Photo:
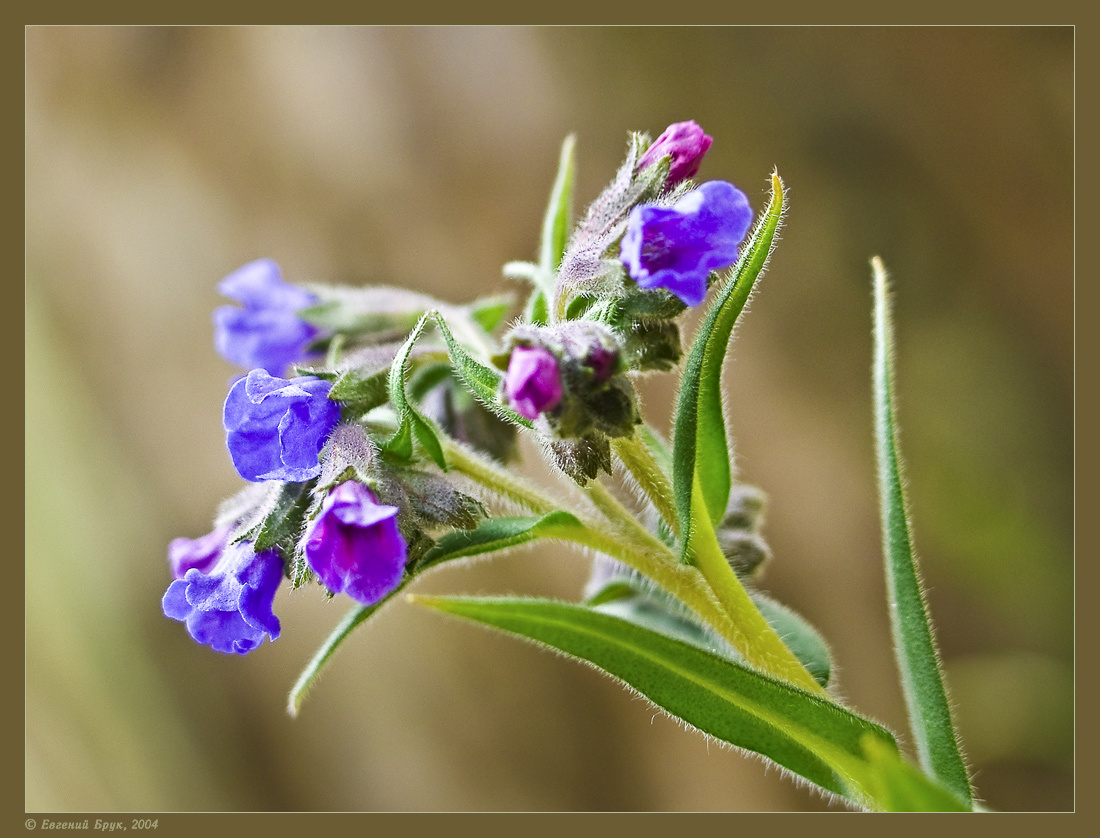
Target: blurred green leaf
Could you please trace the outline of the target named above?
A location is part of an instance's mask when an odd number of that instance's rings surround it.
[[[483,329],[486,333],[490,334],[500,326],[511,311],[515,301],[511,294],[502,294],[479,299],[465,308],[471,320]]]
[[[383,286],[369,286],[361,288],[312,284],[307,287],[318,297],[318,303],[297,312],[298,317],[321,329],[348,334],[358,334],[387,331],[405,332],[414,326],[423,313],[439,306],[440,302],[430,296],[395,287]]]
[[[542,283],[541,290],[548,300],[554,295],[554,277],[565,250],[572,225],[572,206],[574,179],[574,159],[575,135],[568,135],[562,145],[557,173],[543,222],[539,254],[539,278]]]

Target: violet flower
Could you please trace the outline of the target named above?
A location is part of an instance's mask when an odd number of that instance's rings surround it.
[[[752,222],[752,210],[745,195],[733,185],[723,181],[710,181],[687,194],[670,206],[645,205],[633,207],[628,218],[627,229],[622,241],[620,257],[632,278],[644,289],[664,287],[688,305],[697,305],[705,298],[709,273],[732,265],[737,259],[739,247]]]
[[[706,153],[713,141],[711,137],[705,134],[700,126],[692,121],[671,124],[653,143],[638,161],[637,168],[640,171],[656,163],[665,156],[671,156],[671,166],[665,187],[671,187],[696,174]]]
[[[220,293],[243,304],[243,308],[222,305],[213,312],[216,350],[226,359],[247,368],[262,368],[272,375],[281,375],[289,365],[303,357],[307,345],[318,333],[318,329],[300,319],[296,312],[315,303],[317,299],[313,294],[281,280],[278,265],[271,260],[261,259],[247,264],[224,278],[218,287]]]
[[[319,456],[327,438],[340,420],[340,406],[327,398],[332,383],[310,376],[302,376],[288,380],[270,376],[260,368],[234,382],[226,399],[223,418],[229,452],[234,465],[241,476],[250,481],[278,480],[303,482],[319,475],[321,471]]]
[[[162,610],[167,617],[184,622],[191,637],[197,642],[224,653],[246,654],[260,645],[266,635],[275,640],[280,634],[280,622],[273,612],[273,601],[283,574],[282,562],[277,551],[271,550],[255,553],[250,542],[227,544],[228,527],[196,540],[179,539],[201,547],[196,550],[203,552],[215,541],[221,543],[214,560],[205,570],[197,566],[188,567],[181,577],[171,583],[162,599]],[[172,557],[174,575],[179,567],[176,557]]]
[[[555,409],[562,399],[562,383],[557,359],[547,350],[541,347],[516,346],[511,353],[504,383],[506,397],[518,414],[532,421],[541,413]]]
[[[373,492],[361,483],[347,480],[331,491],[322,503],[320,513],[308,526],[302,538],[303,550],[309,565],[329,590],[335,593],[345,592],[353,599],[365,605],[377,603],[397,587],[401,580],[407,558],[407,545],[397,526],[398,507],[379,504]]]
[[[174,579],[182,579],[189,569],[194,568],[206,574],[216,563],[225,547],[232,527],[227,525],[216,529],[204,536],[197,539],[179,538],[173,539],[168,546],[168,555],[172,573]]]

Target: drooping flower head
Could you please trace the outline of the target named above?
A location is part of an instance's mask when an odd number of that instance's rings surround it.
[[[667,155],[671,157],[671,166],[665,187],[671,187],[696,174],[706,153],[713,141],[694,120],[671,124],[653,143],[638,161],[637,168],[640,171],[654,164]]]
[[[282,281],[277,263],[262,258],[245,265],[223,279],[217,288],[221,294],[242,303],[243,307],[223,306],[214,310],[215,346],[219,353],[228,360],[247,368],[262,368],[272,375],[282,375],[291,363],[301,359],[309,342],[318,334],[318,330],[298,317],[297,312],[315,303],[317,299],[313,294]]]
[[[331,491],[322,503],[320,514],[308,525],[302,540],[303,550],[309,565],[329,590],[335,593],[346,593],[353,599],[365,605],[375,604],[396,588],[401,579],[407,558],[407,545],[397,526],[398,507],[379,504],[373,492],[357,481],[345,481]]]
[[[288,380],[271,376],[261,369],[257,369],[233,383],[225,402],[223,418],[229,452],[234,465],[241,476],[250,481],[278,480],[301,482],[320,475],[319,455],[328,436],[340,421],[340,409],[337,403],[327,399],[332,383],[310,376],[302,376]]]
[[[745,195],[733,185],[723,181],[710,181],[685,195],[670,206],[647,205],[637,206],[631,210],[622,243],[620,257],[632,278],[644,289],[664,287],[688,305],[697,305],[705,298],[709,273],[732,265],[737,259],[739,246],[752,222],[752,210]]]
[[[530,420],[534,420],[541,413],[552,410],[561,402],[563,392],[558,362],[552,353],[541,347],[516,346],[511,353],[504,383],[506,396],[516,412]]]
[[[273,601],[283,574],[282,561],[275,550],[254,553],[250,541],[227,545],[228,528],[221,528],[198,540],[177,539],[178,542],[188,541],[196,556],[216,542],[220,544],[212,563],[205,560],[203,569],[196,565],[189,567],[171,583],[162,599],[162,610],[167,617],[184,622],[191,637],[197,642],[224,653],[246,654],[260,645],[266,635],[275,641],[280,634],[280,622],[273,612]],[[178,561],[169,547],[174,576],[184,562]]]

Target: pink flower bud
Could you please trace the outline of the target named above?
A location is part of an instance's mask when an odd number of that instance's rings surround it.
[[[636,168],[640,171],[657,162],[665,156],[671,156],[671,167],[665,187],[671,187],[696,174],[707,151],[713,142],[712,137],[706,135],[698,124],[693,121],[687,121],[670,125],[645,152],[640,159]]]

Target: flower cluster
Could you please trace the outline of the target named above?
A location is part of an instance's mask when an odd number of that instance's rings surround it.
[[[473,448],[502,461],[515,454],[510,441],[520,427],[540,437],[553,463],[582,485],[611,468],[610,441],[631,438],[641,418],[633,378],[646,371],[666,369],[680,358],[678,315],[703,299],[714,272],[733,264],[752,217],[746,197],[725,181],[691,184],[712,141],[694,121],[673,124],[653,142],[634,134],[627,160],[552,264],[531,267],[536,286],[522,319],[506,329],[509,304],[495,298],[460,307],[394,288],[299,287],[283,280],[276,262],[261,258],[226,275],[217,289],[238,304],[214,311],[215,348],[228,360],[249,370],[230,385],[222,412],[230,461],[249,486],[223,506],[211,533],[196,539],[175,539],[168,550],[173,580],[162,600],[165,615],[184,622],[192,638],[219,651],[243,654],[280,635],[272,604],[282,578],[296,587],[316,580],[332,595],[345,595],[359,606],[376,606],[437,561],[462,530],[478,527],[487,507],[448,471],[445,453]],[[435,335],[428,328],[433,316],[441,326]]]

